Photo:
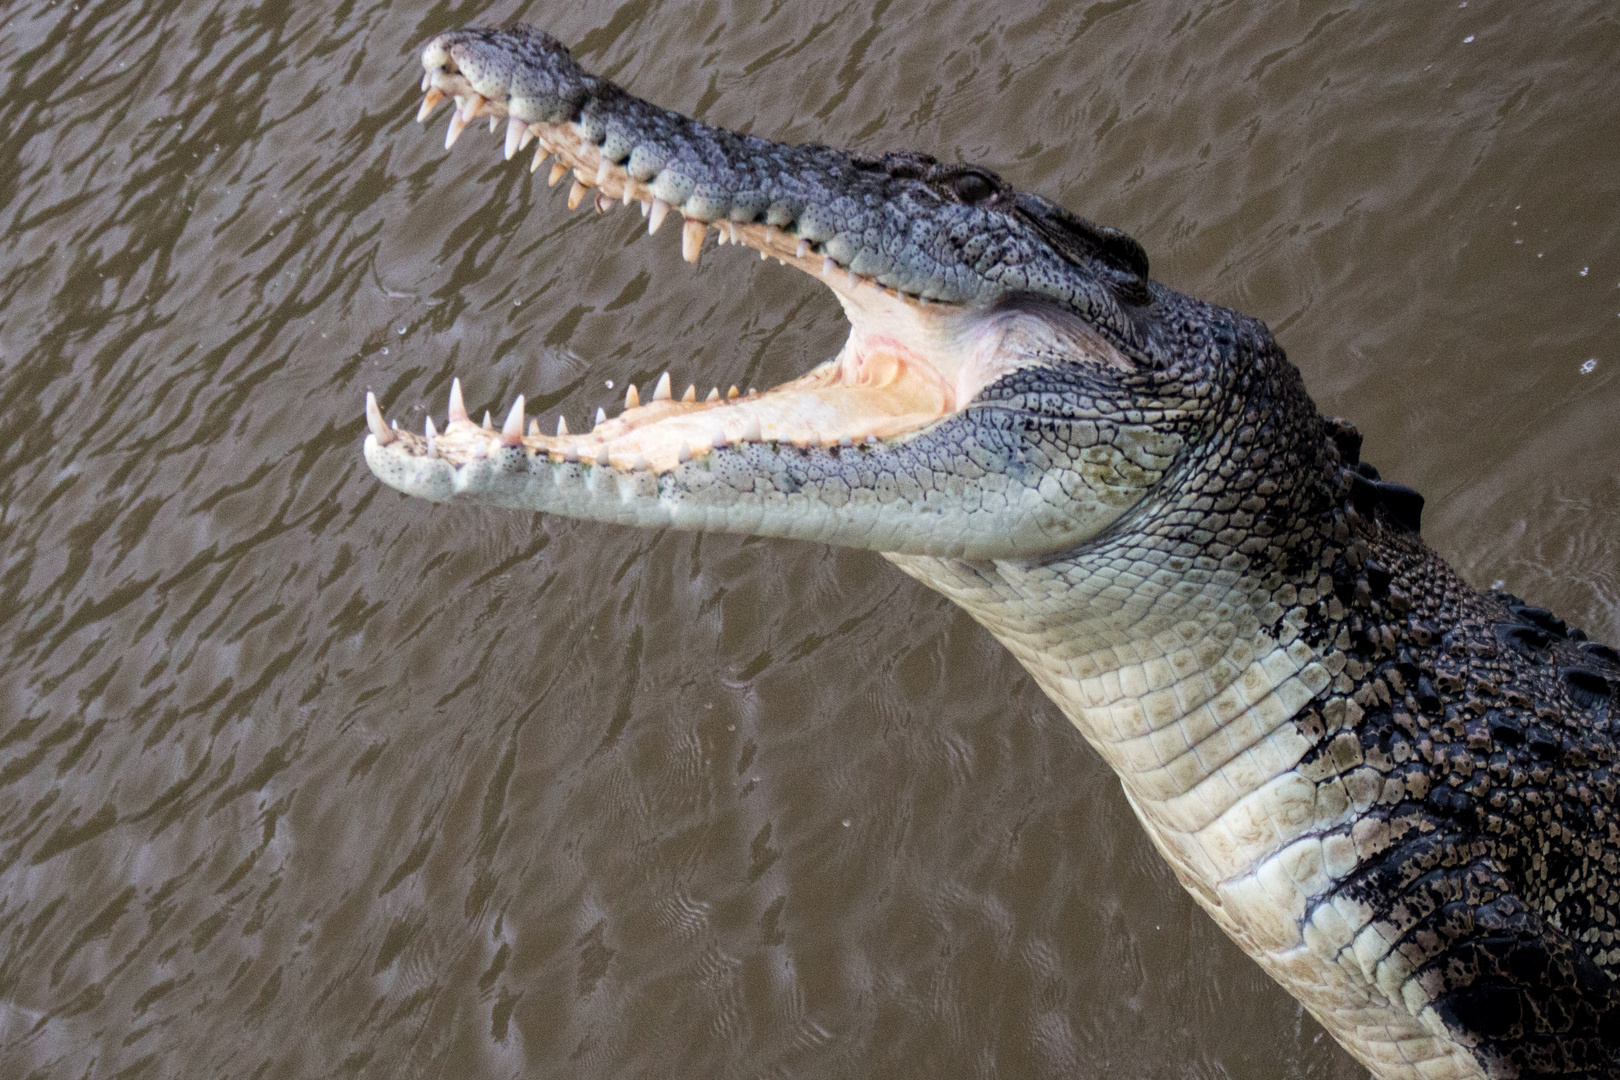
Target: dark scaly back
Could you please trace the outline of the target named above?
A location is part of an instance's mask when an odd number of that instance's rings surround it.
[[[1616,811],[1614,708],[1620,693],[1620,655],[1545,611],[1504,593],[1480,593],[1468,586],[1418,535],[1422,497],[1385,481],[1359,457],[1360,436],[1348,422],[1326,422],[1341,468],[1340,501],[1331,511],[1330,588],[1313,610],[1306,634],[1324,655],[1345,657],[1334,688],[1357,706],[1332,718],[1313,713],[1303,719],[1324,736],[1312,755],[1332,754],[1342,724],[1364,764],[1383,777],[1383,796],[1358,826],[1370,854],[1344,891],[1404,933],[1394,949],[1416,964],[1418,982],[1443,1022],[1496,1076],[1614,1075],[1620,1058],[1620,940],[1620,817]]]

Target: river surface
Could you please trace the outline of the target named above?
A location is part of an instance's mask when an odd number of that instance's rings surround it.
[[[1110,773],[986,632],[875,556],[806,544],[648,532],[405,499],[374,481],[359,456],[367,388],[405,425],[443,414],[452,374],[476,411],[527,393],[531,411],[581,424],[669,368],[679,385],[772,385],[836,352],[846,327],[831,295],[804,276],[710,244],[696,270],[680,261],[677,229],[648,239],[635,212],[575,213],[478,129],[444,152],[445,114],[418,128],[419,44],[445,27],[522,17],[549,27],[588,65],[660,104],[775,138],[972,160],[1142,240],[1161,281],[1269,320],[1323,408],[1360,424],[1369,461],[1428,496],[1424,534],[1477,585],[1497,582],[1620,644],[1620,7],[1604,2],[1271,3],[655,0],[508,5],[27,0],[0,10],[0,1076],[13,1077],[1358,1077],[1366,1074],[1194,908],[1145,840]]]

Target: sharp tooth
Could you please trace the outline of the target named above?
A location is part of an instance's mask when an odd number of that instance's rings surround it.
[[[521,148],[525,133],[527,129],[527,123],[515,116],[509,116],[504,146],[504,154],[505,160],[511,160]]]
[[[426,437],[431,438],[435,437],[437,433],[436,429],[430,416],[425,417],[424,428],[424,433]]]
[[[690,461],[692,455],[687,442],[683,440],[678,446],[677,455],[677,463],[685,463]]]
[[[642,199],[640,202],[641,213],[644,219],[648,217],[652,208],[652,204],[650,200]]]
[[[594,202],[595,208],[598,214],[604,214],[606,210],[612,206],[612,199],[604,193],[599,192],[596,196]]]
[[[726,397],[729,399],[734,399],[738,398],[740,393],[738,387],[734,384],[729,387]]]
[[[518,395],[503,425],[501,432],[501,440],[506,446],[520,445],[523,436],[525,400],[523,395]]]
[[[531,174],[538,170],[541,165],[549,155],[543,145],[537,145],[536,151],[531,162],[529,169]]]
[[[734,245],[742,242],[741,236],[739,232],[739,228],[737,222],[731,222],[729,226],[731,241]]]
[[[538,123],[531,125],[524,126],[523,132],[520,138],[519,150],[526,148],[529,143],[537,138],[540,129]]]
[[[571,210],[577,209],[587,192],[586,186],[576,177],[572,185],[568,198],[568,208]]]
[[[696,394],[696,389],[695,384],[690,384],[680,400],[684,403],[695,403],[697,399]]]
[[[724,246],[730,243],[729,231],[726,228],[723,223],[716,225],[717,235],[717,246]]]
[[[498,130],[498,116],[491,115],[489,118],[488,132],[493,135]]]
[[[565,417],[559,415],[556,432],[557,437],[563,437],[569,435]]]
[[[608,178],[611,172],[612,166],[605,154],[600,157],[595,179],[595,184],[599,187],[603,185]]]
[[[452,116],[447,131],[445,141],[445,147],[448,151],[453,145],[467,125],[468,121],[465,117],[463,112],[459,107]]]
[[[365,410],[369,431],[379,444],[387,445],[396,439],[396,434],[385,423],[373,392],[367,391]]]
[[[437,456],[436,451],[436,438],[437,434],[430,416],[425,419],[424,431],[426,442],[426,450],[428,458],[433,458]]]
[[[694,263],[698,260],[707,228],[707,224],[698,219],[689,218],[684,222],[682,240],[682,258],[689,263]]]
[[[716,387],[711,389],[711,390],[704,400],[707,402],[713,402],[719,400],[720,396],[720,393],[717,387]]]
[[[424,71],[420,89],[424,93],[429,90],[432,84],[432,73],[429,71]]]
[[[670,400],[672,395],[670,375],[666,370],[657,381],[653,394],[653,401]]]
[[[553,187],[560,181],[567,172],[567,167],[560,161],[553,162],[548,179],[548,186]]]
[[[645,455],[638,454],[633,460],[630,467],[632,471],[647,469],[648,465]]]
[[[759,417],[755,414],[750,416],[747,424],[741,437],[742,441],[753,442],[764,441]]]
[[[669,204],[662,199],[656,198],[652,201],[648,219],[648,235],[655,234],[661,226],[669,210]]]
[[[540,437],[540,431],[538,418],[530,418],[528,425],[528,435],[531,437]]]
[[[418,123],[425,123],[429,118],[439,103],[443,101],[446,95],[436,88],[428,88],[416,118]]]
[[[453,378],[449,399],[448,423],[453,424],[457,422],[471,422],[466,410],[459,378]]]
[[[821,272],[824,277],[830,277],[836,268],[836,264],[830,256],[825,256],[822,263]]]
[[[602,466],[610,466],[610,457],[607,445],[604,443],[599,448],[596,459],[597,463]]]
[[[564,449],[564,460],[570,463],[574,463],[580,461],[580,454],[577,445],[571,444]]]
[[[759,250],[759,256],[761,261],[764,261],[770,257],[767,251],[763,250]]]
[[[475,442],[472,452],[474,458],[481,459],[487,457],[488,453],[488,446],[486,440],[480,439]]]
[[[604,409],[599,407],[596,412],[593,426],[598,427],[607,421],[607,417]]]
[[[624,401],[624,408],[627,410],[639,407],[640,403],[639,393],[635,383],[630,383],[627,388]]]
[[[799,239],[796,249],[796,257],[802,258],[809,254],[811,247],[811,243],[806,239]]]
[[[878,438],[872,434],[868,434],[863,441],[868,444],[875,444],[878,442]]]
[[[490,411],[486,409],[481,427],[484,431],[493,432],[492,420]]]
[[[711,437],[711,446],[716,449],[725,447],[728,443],[727,438],[723,429],[717,427],[714,431]]]
[[[621,194],[621,202],[623,206],[628,207],[634,200],[631,184],[627,182],[623,187]]]

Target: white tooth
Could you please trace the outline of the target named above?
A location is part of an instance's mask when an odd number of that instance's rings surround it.
[[[602,214],[613,205],[611,198],[604,193],[598,192],[594,200],[595,208],[598,214]]]
[[[369,431],[379,444],[387,445],[396,439],[396,433],[385,424],[373,391],[367,391],[365,410]]]
[[[556,432],[557,437],[563,437],[569,435],[565,417],[559,415]]]
[[[574,463],[580,461],[580,454],[577,445],[571,444],[564,449],[564,460],[570,463]]]
[[[677,463],[685,463],[690,461],[692,455],[687,442],[683,440],[678,446],[677,455]]]
[[[538,418],[531,418],[528,423],[528,435],[536,438],[540,436],[540,431]]]
[[[599,407],[595,414],[594,426],[599,426],[606,422],[607,418],[604,408]]]
[[[662,199],[654,198],[648,218],[648,235],[655,234],[661,226],[669,210],[669,204]]]
[[[493,431],[492,419],[490,411],[486,409],[483,420],[482,429],[486,431]]]
[[[504,154],[505,160],[511,160],[521,147],[524,134],[527,128],[527,123],[514,115],[509,117],[504,146]]]
[[[671,381],[668,371],[662,373],[655,386],[653,397],[653,401],[666,400],[670,400],[672,395],[671,390]]]
[[[627,182],[623,187],[621,194],[621,204],[627,208],[634,200],[634,197],[631,185]]]
[[[759,250],[759,257],[761,261],[765,261],[770,257],[768,252],[764,250]]]
[[[632,471],[646,469],[649,465],[644,455],[638,454],[633,460],[630,467]]]
[[[528,144],[536,138],[539,132],[539,124],[524,126],[523,132],[520,138],[519,150],[526,148]]]
[[[733,222],[729,225],[730,231],[731,241],[734,245],[742,242],[737,223]]]
[[[568,208],[571,210],[577,209],[589,189],[576,177],[572,185],[568,198]]]
[[[561,160],[553,162],[548,179],[548,186],[553,187],[561,180],[568,170]]]
[[[518,395],[503,425],[501,432],[501,440],[507,445],[518,445],[523,437],[525,400],[523,395]]]
[[[640,202],[641,213],[644,219],[645,219],[649,216],[652,206],[651,200],[642,199]]]
[[[427,447],[427,455],[430,459],[436,457],[436,439],[437,433],[432,422],[431,417],[426,417],[425,422],[424,429]]]
[[[498,125],[498,117],[493,115],[489,117],[488,132],[493,135],[497,131]]]
[[[640,403],[639,393],[636,385],[632,383],[627,386],[624,402],[624,408],[627,410],[639,407]]]
[[[610,457],[607,445],[604,443],[599,448],[596,460],[600,466],[610,466]]]
[[[720,393],[717,387],[716,387],[711,389],[711,390],[704,400],[707,402],[713,402],[719,400],[720,396]]]
[[[727,438],[723,429],[717,427],[714,431],[711,437],[711,446],[716,449],[725,447],[728,443]]]
[[[850,447],[853,445],[853,441],[851,437],[846,435],[839,439],[838,445],[842,447]]]
[[[389,421],[389,425],[392,431],[397,432],[400,430],[397,418]]]
[[[717,246],[724,246],[730,243],[730,239],[729,232],[722,223],[716,226],[717,234]]]
[[[878,442],[878,438],[872,434],[868,434],[864,441],[868,444],[875,444]]]
[[[811,242],[806,239],[799,239],[796,249],[796,257],[803,258],[811,251]]]
[[[703,242],[707,229],[707,224],[697,218],[687,218],[683,226],[682,243],[682,258],[689,263],[694,263],[698,260]]]
[[[446,95],[441,91],[435,88],[427,89],[417,116],[417,122],[425,124],[439,103],[443,101]]]
[[[424,93],[428,91],[432,84],[432,73],[428,71],[424,71],[420,89]]]
[[[697,399],[696,396],[696,389],[695,384],[690,384],[680,400],[684,403],[695,403]]]
[[[747,424],[742,435],[742,441],[753,442],[764,441],[759,416],[755,414],[750,416]]]
[[[488,445],[486,441],[482,439],[477,439],[473,447],[473,457],[480,459],[487,457],[488,453]]]
[[[785,261],[781,258],[777,256],[776,260],[780,266],[785,266]]]
[[[544,162],[549,155],[543,145],[537,145],[537,147],[529,168],[531,174],[535,172]]]
[[[436,436],[437,432],[430,416],[425,417],[424,430],[425,436],[430,439]]]
[[[450,425],[459,422],[471,422],[466,410],[459,378],[453,378],[450,392],[448,417]]]
[[[611,172],[612,166],[607,157],[603,155],[600,157],[595,179],[595,184],[599,187],[603,185],[608,178]]]
[[[446,133],[445,146],[446,150],[450,149],[466,127],[468,122],[459,106],[457,110],[452,116]]]
[[[823,260],[821,272],[824,277],[830,277],[836,268],[836,264],[830,256],[826,256]]]

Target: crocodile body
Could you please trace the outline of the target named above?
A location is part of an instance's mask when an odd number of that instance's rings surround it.
[[[474,120],[505,121],[507,158],[537,139],[534,168],[556,155],[549,179],[573,178],[570,205],[640,202],[652,229],[679,213],[685,255],[696,260],[709,232],[801,268],[834,289],[852,324],[840,357],[768,392],[675,396],[666,375],[645,404],[632,386],[623,413],[582,434],[542,435],[517,401],[501,428],[473,423],[455,386],[447,428],[417,435],[390,428],[369,399],[366,461],[385,483],[432,500],[466,499],[612,522],[793,537],[874,550],[959,604],[1008,647],[1117,773],[1133,809],[1182,884],[1222,928],[1379,1078],[1620,1075],[1620,865],[1612,712],[1620,687],[1620,656],[1517,597],[1472,590],[1419,536],[1422,499],[1362,462],[1355,428],[1321,416],[1265,324],[1157,284],[1137,243],[978,170],[911,153],[872,158],[725,132],[650,105],[581,70],[553,38],[523,27],[446,33],[426,46],[423,120],[444,97],[457,101],[447,144]]]

